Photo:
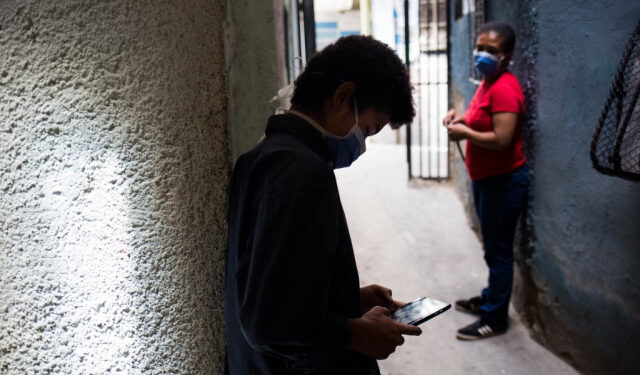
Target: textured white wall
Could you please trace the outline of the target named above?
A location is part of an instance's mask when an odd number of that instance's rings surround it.
[[[226,243],[226,198],[230,162],[223,39],[224,0],[159,1],[141,0],[60,1],[4,0],[0,6],[0,374],[221,374],[224,345],[222,281],[224,247]]]
[[[286,84],[285,45],[283,5],[282,0],[231,0],[227,2],[226,29],[227,63],[229,82],[229,98],[230,140],[232,152],[234,159],[254,146],[263,134],[268,117],[274,113],[275,106],[269,104],[269,100],[277,93],[278,89]]]

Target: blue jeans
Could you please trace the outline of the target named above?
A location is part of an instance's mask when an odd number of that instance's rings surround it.
[[[476,211],[479,219],[483,241],[484,258],[489,268],[489,275],[488,286],[482,290],[483,303],[480,309],[480,316],[488,323],[495,328],[503,329],[507,327],[508,319],[508,310],[513,280],[513,242],[518,218],[524,207],[529,183],[527,166],[523,165],[515,170],[505,174],[489,177],[472,182],[472,190]]]

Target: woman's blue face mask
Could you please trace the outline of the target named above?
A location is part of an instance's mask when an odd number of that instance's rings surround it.
[[[499,58],[492,54],[488,52],[474,50],[474,66],[478,71],[484,75],[490,75],[496,73],[501,62],[502,62],[503,58]]]

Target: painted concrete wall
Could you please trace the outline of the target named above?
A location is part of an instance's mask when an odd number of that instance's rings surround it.
[[[241,154],[254,146],[263,134],[268,117],[273,114],[275,107],[268,102],[286,82],[285,41],[283,5],[282,0],[261,1],[239,0],[227,0],[227,11],[225,24],[227,53],[227,65],[229,81],[229,115],[232,153],[234,160]]]
[[[0,374],[221,374],[224,345],[222,279],[228,180],[230,165],[223,38],[224,4],[222,0],[178,2],[136,1],[60,1],[10,0],[0,3],[0,279]]]
[[[528,159],[534,170],[530,206],[521,230],[522,237],[518,251],[518,270],[513,302],[531,327],[534,337],[585,373],[636,373],[635,359],[640,350],[640,343],[636,338],[640,333],[640,295],[639,256],[640,190],[638,184],[599,174],[592,168],[589,156],[590,139],[605,101],[617,64],[640,13],[640,3],[624,1],[561,1],[522,0],[517,2],[507,1],[491,1],[487,10],[489,20],[504,19],[515,26],[519,44],[515,54],[515,70],[528,95],[529,115],[525,139]],[[465,75],[455,61],[468,61],[453,39],[452,74],[462,98],[468,102],[473,92],[465,85]],[[462,25],[453,24],[453,36],[464,32]]]

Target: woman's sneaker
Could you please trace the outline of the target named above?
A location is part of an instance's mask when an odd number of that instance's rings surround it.
[[[507,329],[506,325],[503,327],[493,327],[481,319],[474,323],[461,329],[457,331],[456,337],[461,340],[477,340],[486,338],[494,336],[505,333]]]
[[[484,301],[484,300],[481,296],[477,296],[467,300],[460,300],[456,301],[455,306],[456,310],[471,314],[478,315],[481,307]]]

